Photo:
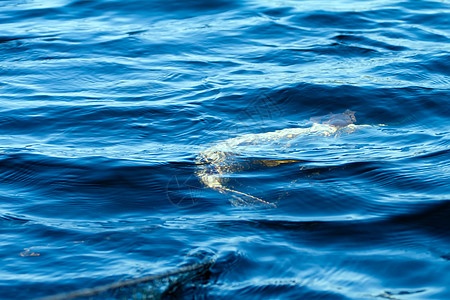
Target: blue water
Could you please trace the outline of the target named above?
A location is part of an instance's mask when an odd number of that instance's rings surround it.
[[[450,2],[413,0],[320,1],[128,0],[2,0],[0,4],[0,299],[32,299],[174,270],[209,259],[215,261],[204,277],[181,283],[162,298],[269,299],[450,299]],[[359,125],[372,125],[339,135],[306,137],[290,148],[262,150],[246,161],[289,159],[294,162],[227,174],[230,187],[274,205],[239,202],[236,195],[219,192],[201,183],[195,159],[200,152],[217,143],[242,135],[305,126],[313,118],[353,110]],[[131,298],[141,296],[131,289],[120,297]],[[118,294],[93,296],[98,300]]]

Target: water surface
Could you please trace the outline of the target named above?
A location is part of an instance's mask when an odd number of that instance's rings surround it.
[[[348,1],[176,1],[130,1],[8,0],[0,2],[0,109],[0,299],[30,299],[171,271],[212,258],[214,264],[207,271],[179,282],[177,288],[167,289],[164,298],[384,299],[450,299],[450,222],[450,119],[450,5],[448,1],[386,0]],[[348,110],[356,111],[356,124],[372,125],[346,134],[297,138],[295,148],[265,148],[247,154],[246,161],[288,159],[294,162],[265,168],[255,167],[228,174],[227,185],[276,205],[245,205],[231,195],[206,187],[198,177],[197,153],[230,138],[310,125],[310,118]],[[130,287],[120,297],[143,296]],[[119,297],[114,291],[96,298]]]

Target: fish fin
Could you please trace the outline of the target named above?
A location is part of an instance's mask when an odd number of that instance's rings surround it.
[[[246,193],[241,192],[231,189],[223,187],[221,189],[225,191],[240,195],[240,196],[244,196],[263,204],[266,205],[276,208],[277,206],[274,204],[259,198]]]

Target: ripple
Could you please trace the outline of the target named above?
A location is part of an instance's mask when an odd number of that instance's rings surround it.
[[[71,0],[29,1],[0,1],[3,31],[0,37],[0,213],[1,299],[24,299],[55,294],[173,270],[212,255],[216,262],[204,276],[171,284],[167,296],[202,298],[322,298],[326,299],[405,298],[448,299],[448,252],[449,138],[449,105],[448,4],[444,1],[347,0],[333,3],[318,1],[163,1]],[[270,207],[245,205],[235,197],[205,187],[197,175],[200,166],[194,161],[198,153],[228,139],[246,135],[307,126],[348,109],[354,111],[359,129],[330,136],[303,136],[292,140],[289,145],[262,145],[237,156],[223,180],[231,187],[277,204]],[[125,290],[122,298],[139,297],[136,291]],[[155,283],[163,294],[167,285]]]

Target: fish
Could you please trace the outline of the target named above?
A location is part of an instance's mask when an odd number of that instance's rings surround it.
[[[372,125],[355,125],[356,122],[355,111],[347,110],[342,113],[322,116],[310,118],[308,126],[289,128],[264,133],[248,134],[224,140],[215,144],[209,146],[198,154],[195,159],[195,163],[198,167],[196,173],[199,180],[204,186],[220,193],[230,195],[234,200],[234,205],[240,205],[257,204],[269,207],[277,207],[275,203],[236,189],[228,185],[230,175],[248,170],[257,168],[274,167],[286,164],[300,163],[305,161],[300,159],[269,159],[264,158],[265,148],[285,149],[290,146],[291,141],[296,140],[304,136],[331,136],[340,134],[353,132],[359,128],[371,126]]]

